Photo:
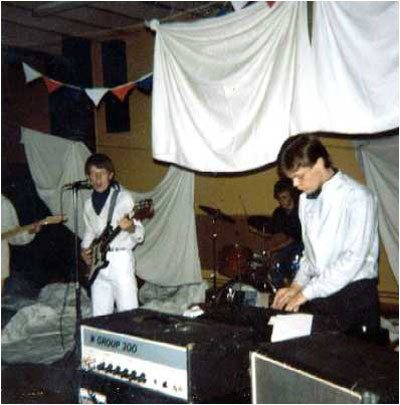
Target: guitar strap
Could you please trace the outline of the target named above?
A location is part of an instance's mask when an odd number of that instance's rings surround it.
[[[116,204],[116,200],[120,190],[119,186],[116,188],[115,188],[111,197],[110,205],[108,213],[107,226],[108,228],[111,224],[111,222],[114,210]]]

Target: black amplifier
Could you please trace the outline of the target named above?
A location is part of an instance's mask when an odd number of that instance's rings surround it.
[[[214,306],[208,305],[204,307],[205,312],[200,319],[206,319],[211,321],[253,329],[253,335],[255,343],[263,343],[270,342],[273,327],[269,323],[270,317],[278,315],[287,315],[288,312],[276,310],[268,308],[249,306],[223,305]],[[339,328],[335,319],[320,315],[314,314],[311,333],[312,336],[324,334],[339,333]]]
[[[210,403],[223,401],[237,394],[249,397],[243,401],[250,402],[249,353],[253,348],[253,328],[228,325],[205,319],[198,320],[142,309],[138,309],[106,316],[84,319],[81,324],[81,375],[80,402],[137,403],[173,402]]]
[[[272,344],[264,344],[250,354],[252,389],[252,403],[307,403],[399,403],[399,357],[398,353],[369,342],[340,334],[325,334],[290,340]]]

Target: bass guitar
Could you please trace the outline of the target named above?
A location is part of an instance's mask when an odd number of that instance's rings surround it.
[[[16,227],[3,233],[1,233],[1,240],[6,240],[23,232],[28,231],[28,232],[34,229],[36,223],[32,223],[32,224],[21,226]],[[49,216],[43,219],[38,222],[41,226],[45,225],[56,224],[63,222],[67,219],[66,216],[61,215],[57,215],[55,216]]]
[[[102,233],[98,238],[94,239],[90,247],[92,258],[88,278],[88,286],[90,287],[93,283],[101,270],[108,266],[109,263],[106,259],[106,257],[110,244],[121,231],[120,225],[113,229],[110,225],[105,227]],[[131,220],[135,219],[137,220],[141,220],[152,217],[154,213],[153,203],[152,199],[146,199],[138,202],[127,216]]]

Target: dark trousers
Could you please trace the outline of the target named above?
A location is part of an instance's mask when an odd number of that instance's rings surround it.
[[[377,279],[364,279],[352,283],[348,285],[341,290],[334,294],[325,298],[318,298],[310,301],[305,304],[302,309],[306,312],[330,317],[336,320],[339,329],[343,332],[353,332],[356,334],[360,334],[373,337],[377,335],[379,331],[380,317],[377,284]]]

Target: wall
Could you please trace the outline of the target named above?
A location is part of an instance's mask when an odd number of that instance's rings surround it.
[[[215,176],[196,173],[195,182],[195,209],[197,220],[199,251],[204,277],[209,279],[213,268],[212,251],[212,233],[217,231],[217,252],[221,251],[223,247],[236,243],[248,247],[255,253],[262,253],[262,240],[250,232],[247,226],[247,215],[269,215],[277,205],[273,197],[273,186],[278,177],[274,165],[259,170],[238,175],[222,176]],[[130,111],[131,129],[130,133],[106,134],[104,106],[99,108],[96,117],[96,129],[97,151],[109,154],[115,164],[119,180],[129,189],[140,191],[148,191],[155,187],[161,180],[167,170],[167,166],[152,159],[151,148],[151,96],[144,95],[134,90],[130,95]],[[135,80],[152,71],[154,38],[151,32],[143,30],[126,39],[128,68],[128,81]],[[355,160],[352,141],[348,140],[328,138],[324,140],[336,166],[365,184],[364,178]],[[379,288],[382,301],[398,303],[398,288],[389,266],[385,251],[382,247],[379,265]],[[211,218],[200,209],[199,204],[219,209],[225,214],[230,216],[237,222],[233,224],[223,221],[217,221],[216,229],[213,229]],[[94,86],[102,86],[100,47],[98,43],[93,48]],[[222,276],[218,277],[218,286],[227,280]]]
[[[2,116],[2,164],[9,163],[9,164],[18,163],[22,164],[26,162],[23,145],[20,142],[20,126],[23,126],[41,131],[48,132],[50,127],[48,93],[43,81],[36,81],[26,84],[21,61],[14,63],[7,63],[6,58],[3,58],[2,65],[2,104],[1,108]],[[45,64],[36,64],[35,68],[39,70],[44,68]]]

